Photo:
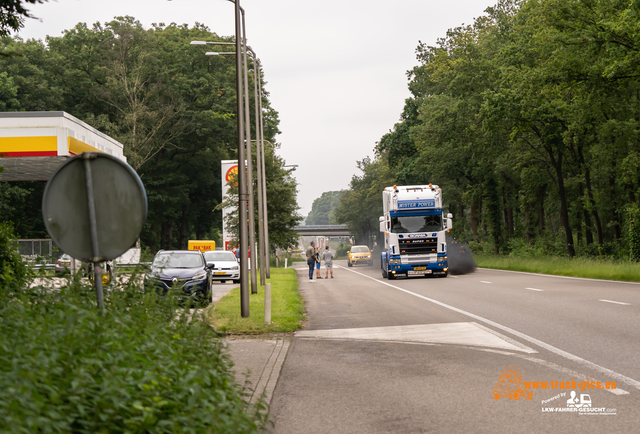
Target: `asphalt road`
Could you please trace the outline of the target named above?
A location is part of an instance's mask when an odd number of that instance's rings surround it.
[[[640,421],[640,372],[638,334],[640,327],[640,284],[545,276],[481,269],[472,274],[444,278],[382,279],[378,267],[346,267],[345,261],[336,261],[335,279],[308,282],[306,264],[299,262],[300,291],[307,305],[308,319],[305,329],[295,335],[270,404],[275,433],[480,432],[637,432]],[[493,391],[502,371],[511,366],[522,373],[522,380],[530,383],[531,399],[494,398]],[[591,412],[573,411],[567,402],[572,391],[585,402],[590,399]],[[616,389],[594,389],[591,381],[616,382]],[[577,389],[562,389],[558,383],[574,380]]]

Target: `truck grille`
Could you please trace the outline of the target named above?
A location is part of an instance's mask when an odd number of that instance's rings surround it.
[[[399,240],[399,246],[400,254],[403,255],[429,254],[437,252],[437,238],[424,238],[422,239],[415,239]]]

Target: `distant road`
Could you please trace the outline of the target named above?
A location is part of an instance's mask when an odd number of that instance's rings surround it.
[[[306,301],[309,315],[307,327],[294,338],[273,397],[271,410],[276,433],[431,432],[635,432],[640,420],[640,353],[637,348],[640,329],[640,284],[485,270],[459,277],[382,280],[378,267],[346,267],[346,261],[337,261],[336,278],[308,283],[305,264],[297,264],[301,292]],[[494,399],[493,390],[503,370],[513,365],[529,384],[549,383],[549,390],[532,390],[533,400]],[[587,385],[593,381],[616,382],[616,390],[574,390],[578,398],[589,399],[593,408],[616,409],[613,415],[567,413],[570,389],[551,389],[550,382],[573,381]]]

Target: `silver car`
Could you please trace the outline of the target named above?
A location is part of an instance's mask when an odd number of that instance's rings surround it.
[[[213,265],[212,272],[212,280],[220,281],[223,283],[230,279],[235,283],[240,283],[240,273],[238,260],[234,254],[230,251],[216,250],[218,251],[210,251],[203,253],[208,266]]]

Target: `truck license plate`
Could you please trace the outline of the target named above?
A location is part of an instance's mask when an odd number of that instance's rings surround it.
[[[432,272],[432,270],[419,270],[415,269],[417,270],[410,270],[407,272],[409,276],[410,275],[418,275],[431,274]]]
[[[415,267],[414,270],[426,270],[426,267]]]

